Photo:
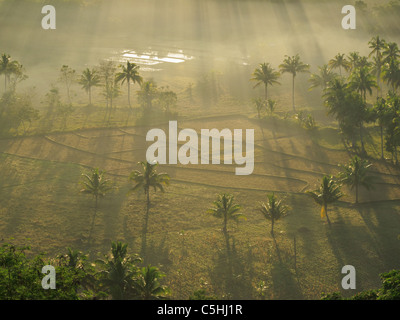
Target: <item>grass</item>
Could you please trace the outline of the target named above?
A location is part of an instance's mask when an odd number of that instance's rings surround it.
[[[381,180],[378,190],[371,192],[362,191],[360,198],[365,202],[355,207],[352,190],[345,190],[347,196],[329,209],[332,225],[331,229],[319,216],[319,209],[303,192],[314,187],[323,175],[338,172],[337,164],[347,162],[350,156],[342,147],[333,127],[320,127],[314,139],[308,132],[294,124],[284,127],[281,120],[266,120],[264,142],[256,120],[239,113],[226,117],[228,102],[216,115],[182,118],[178,126],[198,129],[202,127],[256,128],[256,165],[254,174],[248,177],[235,177],[233,166],[161,166],[160,170],[168,172],[173,180],[165,193],[151,194],[152,204],[148,230],[148,262],[159,266],[167,275],[164,282],[172,289],[172,298],[187,299],[196,289],[203,288],[221,298],[250,299],[318,299],[322,293],[341,290],[341,268],[348,263],[356,267],[357,275],[357,291],[381,286],[378,274],[399,267],[400,248],[398,239],[400,218],[398,193],[399,171],[389,164],[375,163],[374,169]],[[99,116],[89,117],[90,121],[81,129],[82,113],[78,112],[72,125],[65,132],[1,140],[0,169],[0,239],[20,244],[31,244],[33,252],[44,251],[51,255],[62,253],[68,247],[89,252],[92,259],[109,250],[111,241],[119,240],[128,243],[131,253],[140,253],[142,226],[146,204],[144,195],[129,193],[128,175],[144,157],[146,146],[144,139],[148,127],[118,126],[124,124],[116,120],[110,128],[97,128]],[[88,243],[89,228],[94,208],[94,199],[80,193],[80,175],[96,165],[105,170],[118,188],[101,200],[95,222],[92,245]],[[231,223],[229,227],[233,248],[231,255],[226,254],[224,238],[221,232],[222,222],[205,213],[220,192],[233,193],[247,219],[239,224]],[[273,191],[283,198],[292,209],[289,216],[277,222],[275,231],[279,254],[269,233],[270,225],[257,210],[257,204],[266,199],[266,193]],[[257,289],[261,282],[264,286],[263,295]],[[294,238],[296,238],[296,266],[294,255]],[[117,113],[115,119],[121,119],[122,115]]]

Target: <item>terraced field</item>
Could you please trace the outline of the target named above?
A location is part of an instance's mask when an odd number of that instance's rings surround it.
[[[153,200],[148,230],[149,262],[159,265],[167,275],[165,281],[171,288],[175,298],[186,298],[197,288],[203,287],[219,296],[249,299],[260,297],[257,287],[264,280],[266,298],[290,299],[317,298],[323,292],[340,290],[341,267],[349,263],[357,268],[357,290],[380,286],[378,274],[399,266],[400,246],[398,238],[400,223],[400,172],[387,162],[374,162],[373,172],[377,179],[376,188],[370,191],[361,190],[359,206],[354,206],[353,191],[345,189],[346,196],[329,210],[333,225],[330,229],[319,216],[319,209],[303,192],[315,188],[324,174],[337,174],[339,163],[345,163],[351,156],[347,151],[320,145],[317,139],[301,128],[277,126],[272,122],[261,131],[257,122],[242,114],[228,117],[221,116],[179,121],[179,128],[193,128],[198,132],[203,128],[255,129],[255,169],[251,176],[234,176],[235,165],[164,165],[159,168],[171,175],[171,184],[164,193],[150,194]],[[137,162],[144,160],[148,143],[144,140],[149,127],[132,127],[84,130],[38,136],[0,140],[0,238],[22,244],[31,243],[33,251],[45,251],[51,254],[73,247],[90,253],[92,258],[108,250],[112,240],[126,241],[133,252],[139,252],[145,205],[144,195],[129,193],[130,183],[128,179],[130,172],[137,168]],[[220,229],[222,223],[205,213],[219,192],[231,192],[247,217],[246,221],[229,226],[234,245],[233,273],[229,274],[223,253],[224,243]],[[117,188],[100,202],[99,213],[95,221],[93,243],[89,244],[88,237],[94,203],[92,199],[80,193],[81,174],[94,167],[104,169]],[[279,258],[269,231],[270,225],[257,210],[257,206],[272,191],[285,199],[291,208],[290,215],[277,223],[277,241],[280,251]],[[294,250],[294,236],[296,240],[296,254]]]

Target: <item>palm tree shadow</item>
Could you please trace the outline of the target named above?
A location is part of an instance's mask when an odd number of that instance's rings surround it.
[[[271,274],[273,283],[274,296],[278,299],[302,299],[304,298],[298,283],[294,277],[292,272],[284,264],[280,263],[275,263],[272,268]]]
[[[252,287],[251,283],[253,266],[254,261],[250,252],[247,252],[246,258],[241,256],[241,253],[237,251],[234,237],[230,237],[232,238],[231,244],[228,250],[220,250],[214,255],[213,260],[214,267],[210,271],[210,278],[213,285],[223,291],[228,298],[233,299],[251,299],[252,295]],[[250,260],[246,259],[250,257]]]
[[[168,271],[168,267],[172,265],[172,261],[170,257],[170,250],[166,244],[168,235],[167,231],[162,238],[158,243],[154,240],[149,241],[146,248],[146,256],[142,259],[147,266],[148,264],[155,265],[162,265],[164,270]]]
[[[281,255],[278,244],[277,243],[276,239],[274,235],[272,235],[272,236],[274,243],[276,251],[277,256],[280,264],[282,264],[282,260]]]

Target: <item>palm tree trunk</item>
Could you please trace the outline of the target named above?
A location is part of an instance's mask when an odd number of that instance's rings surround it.
[[[128,89],[128,100],[129,108],[131,109],[130,93],[130,84],[129,79],[127,83]]]
[[[88,240],[90,244],[92,233],[94,228],[94,224],[97,213],[98,203],[98,197],[96,194],[95,199],[95,209],[94,214],[92,220],[91,228],[89,234],[89,238]]]
[[[148,187],[145,191],[147,197],[146,210],[145,220],[142,233],[142,255],[143,259],[146,259],[147,238],[148,222],[149,218],[150,200],[149,189]]]
[[[327,204],[324,204],[325,216],[326,214],[327,221],[329,226],[331,227],[331,223],[328,215]]]
[[[295,100],[294,96],[295,92],[294,89],[295,81],[295,77],[293,74],[292,83],[292,101],[293,111],[297,111],[295,109]]]
[[[383,135],[383,126],[380,126],[381,143],[381,159],[384,159],[384,150]]]
[[[354,203],[358,204],[358,191],[359,187],[357,182],[355,185],[356,193],[356,202]]]
[[[92,105],[91,88],[91,86],[89,86],[89,105]]]
[[[363,126],[361,122],[360,127],[360,134],[361,150],[364,155],[365,151],[363,136]]]
[[[227,217],[225,213],[224,216],[224,220],[223,231],[226,243],[227,250],[228,256],[230,252],[230,251],[229,234],[228,236],[227,225]]]
[[[268,86],[269,85],[265,84],[265,100],[267,103],[268,99]]]
[[[274,219],[275,218],[271,217],[271,236],[274,237]]]

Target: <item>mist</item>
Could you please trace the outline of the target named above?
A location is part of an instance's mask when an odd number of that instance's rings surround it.
[[[214,1],[210,0],[190,1],[185,0],[115,1],[51,1],[57,11],[57,30],[42,30],[40,23],[42,18],[40,1],[8,1],[0,2],[0,27],[1,49],[23,63],[30,78],[22,85],[26,87],[35,86],[43,93],[54,82],[61,65],[68,65],[77,70],[98,64],[100,60],[109,59],[122,62],[132,57],[132,53],[141,59],[136,59],[145,77],[173,86],[173,77],[182,77],[189,83],[210,72],[217,72],[229,82],[236,81],[231,91],[245,98],[252,94],[252,87],[248,81],[249,75],[259,63],[267,61],[276,68],[282,61],[284,56],[299,54],[304,62],[311,65],[312,72],[339,52],[359,51],[363,55],[368,53],[367,41],[371,36],[362,26],[355,30],[342,30],[341,25],[341,8],[347,1]],[[149,54],[157,57],[157,61],[145,59]],[[167,57],[179,60],[161,61]]]

